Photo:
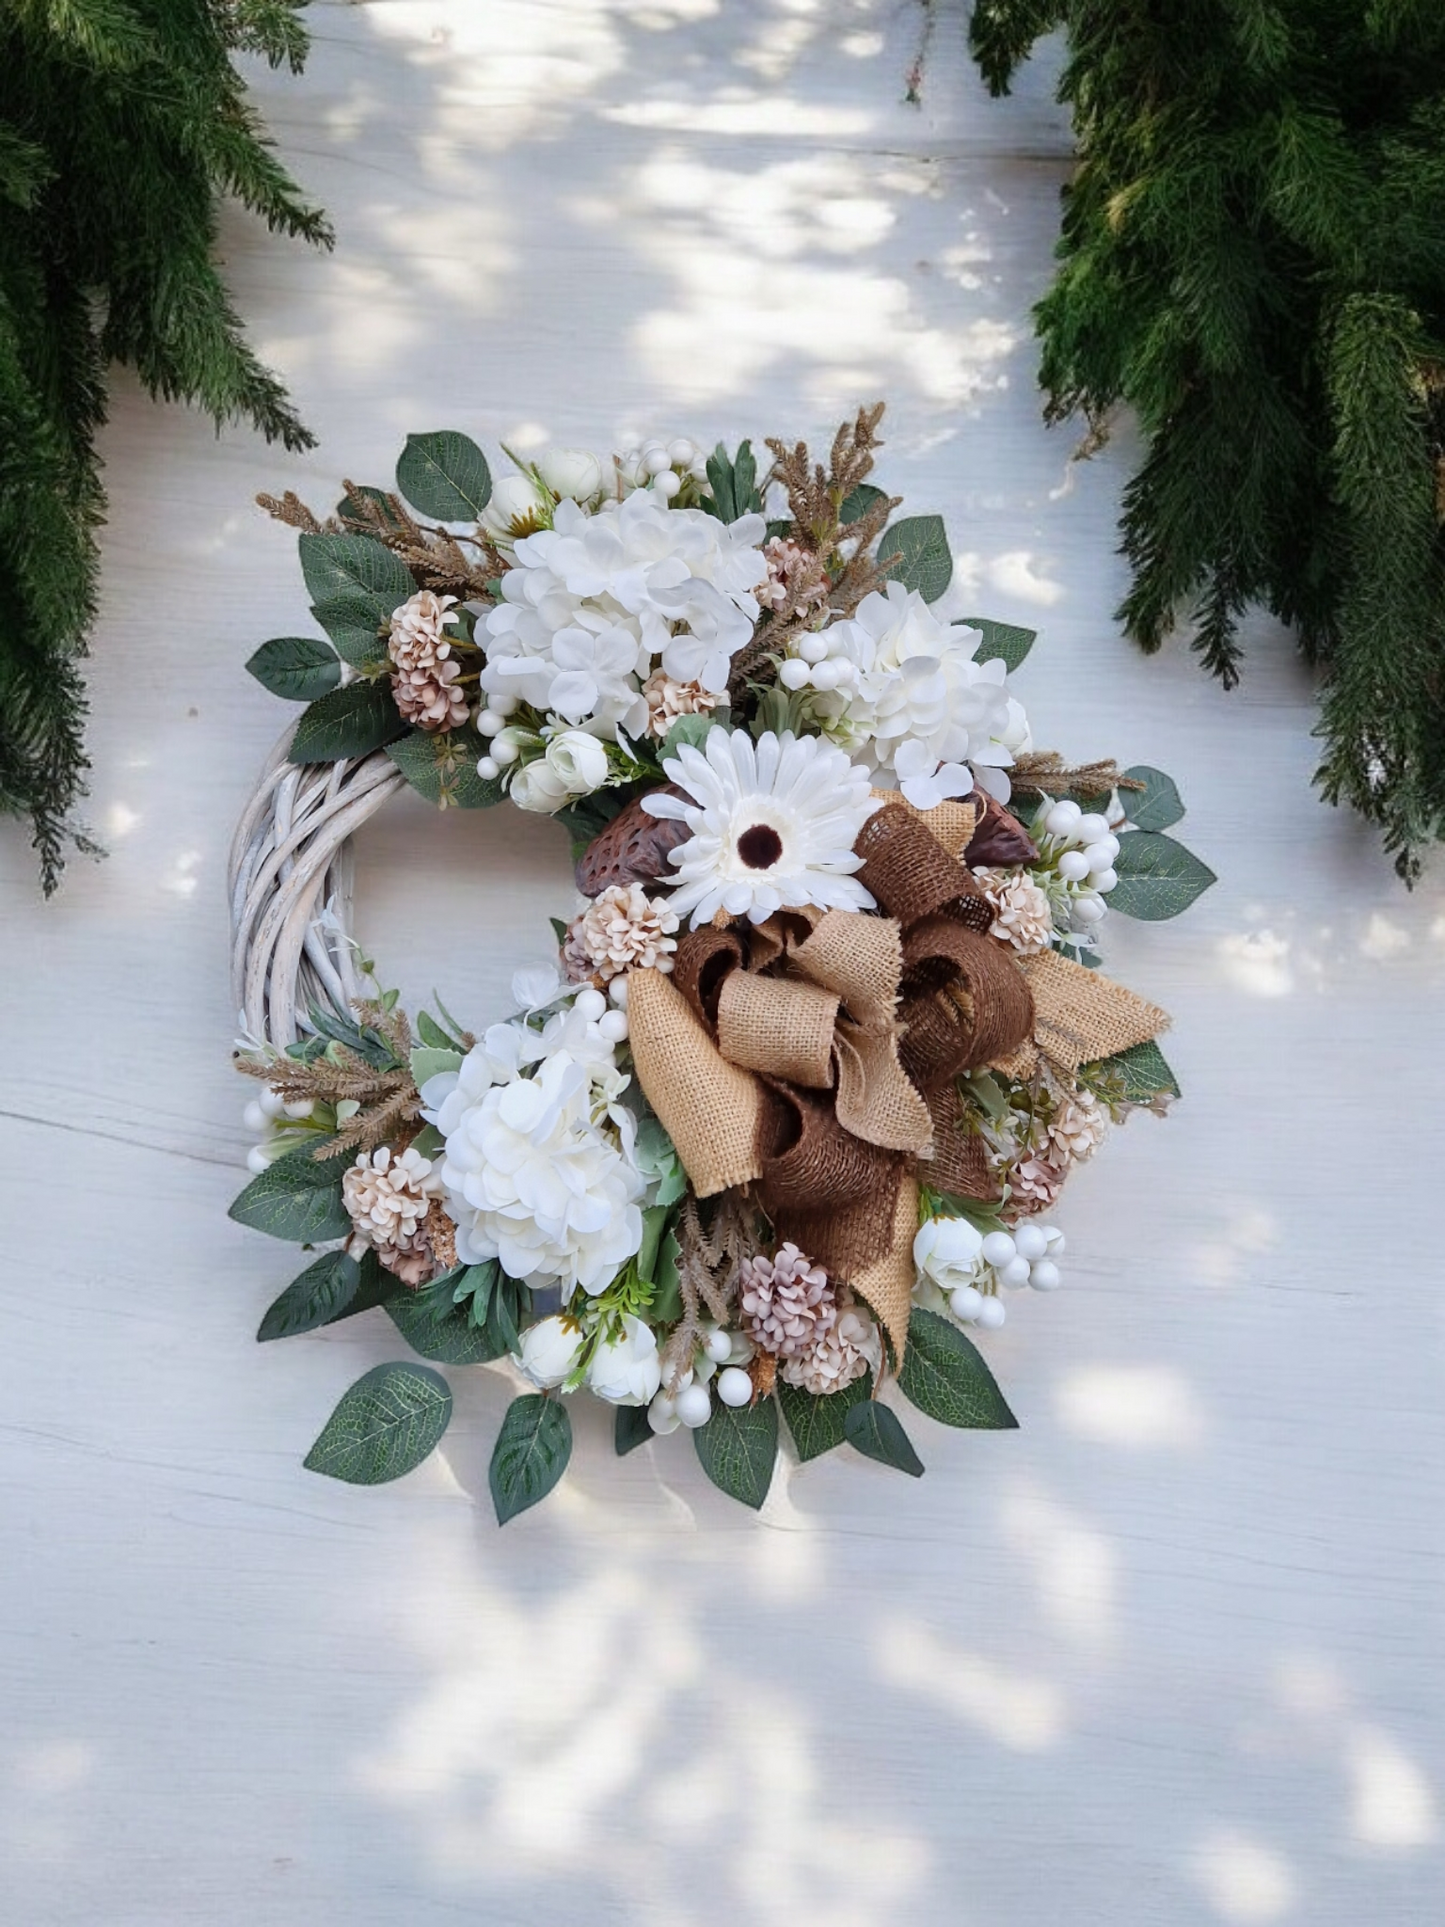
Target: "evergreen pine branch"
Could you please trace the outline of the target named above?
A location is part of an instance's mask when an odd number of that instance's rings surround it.
[[[220,423],[245,419],[293,449],[311,444],[278,379],[252,354],[213,260],[218,197],[234,196],[278,231],[329,245],[329,231],[276,159],[230,59],[241,50],[299,67],[307,44],[293,0],[8,0],[0,14],[0,438],[0,811],[30,816],[45,890],[55,888],[66,846],[95,849],[72,814],[83,791],[85,699],[79,668],[95,613],[98,558],[94,536],[105,509],[94,439],[104,417],[107,364],[128,361],[155,395],[199,404]]]

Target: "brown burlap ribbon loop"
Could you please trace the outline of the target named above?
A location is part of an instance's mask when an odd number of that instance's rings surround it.
[[[690,931],[679,939],[674,957],[673,982],[698,1016],[716,1036],[718,1004],[723,984],[730,973],[746,965],[749,953],[745,934],[734,929],[708,926]]]
[[[928,917],[905,934],[903,949],[906,1034],[901,1052],[906,1067],[924,1090],[963,1069],[990,1062],[1016,1048],[1033,1033],[1034,1001],[1027,981],[1005,945],[961,926],[946,915]],[[957,1035],[949,1041],[942,1026],[949,1026]],[[920,994],[940,990],[948,993],[943,997]]]
[[[944,849],[923,822],[900,803],[884,805],[869,818],[854,843],[854,852],[865,860],[857,876],[883,909],[906,928],[946,907],[956,919],[984,932],[993,921],[994,911],[967,868]]]
[[[799,1212],[828,1214],[877,1196],[895,1168],[901,1168],[899,1156],[867,1144],[842,1127],[833,1106],[822,1097],[767,1079],[769,1095],[759,1133],[763,1170],[758,1194],[770,1216]]]

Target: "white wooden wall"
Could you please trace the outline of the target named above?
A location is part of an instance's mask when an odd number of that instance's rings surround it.
[[[256,92],[289,162],[336,219],[330,259],[228,223],[227,271],[260,348],[283,369],[322,446],[299,461],[118,386],[105,449],[112,504],[94,686],[92,819],[114,853],[41,906],[21,834],[0,830],[5,909],[0,1634],[0,1915],[9,1927],[599,1927],[875,1927],[1425,1926],[1442,1918],[1442,1130],[1445,872],[1407,896],[1363,829],[1311,795],[1311,686],[1281,638],[1262,630],[1243,690],[1225,698],[1181,649],[1146,664],[1117,635],[1114,518],[1130,449],[1071,470],[1072,433],[1040,426],[1028,308],[1046,284],[1068,143],[1042,61],[1010,103],[989,103],[964,61],[961,8],[938,3],[921,105],[903,99],[925,13],[875,0],[335,0],[312,8],[317,48],[303,80],[260,72]],[[509,1386],[500,1371],[456,1375],[457,1415],[440,1456],[398,1487],[359,1492],[307,1475],[299,1461],[343,1387],[400,1346],[382,1319],[258,1349],[256,1319],[294,1267],[285,1249],[226,1221],[245,1149],[230,1047],[222,873],[227,834],[281,713],[240,667],[260,639],[308,627],[291,540],[249,506],[263,486],[334,501],[342,475],[382,480],[408,428],[612,446],[625,431],[822,435],[875,395],[891,400],[885,481],[950,520],[963,603],[1046,632],[1018,683],[1044,743],[1167,767],[1191,805],[1184,832],[1222,881],[1183,922],[1108,927],[1113,970],[1176,1013],[1169,1053],[1187,1090],[1170,1123],[1136,1120],[1070,1191],[1068,1285],[985,1342],[1024,1429],[976,1437],[908,1420],[929,1472],[918,1485],[844,1454],[781,1477],[760,1520],[708,1487],[682,1434],[617,1463],[604,1411],[581,1405],[573,1469],[547,1506],[498,1533],[485,1468]],[[361,927],[391,980],[485,1022],[571,900],[561,831],[513,812],[441,820],[405,802],[364,839]]]

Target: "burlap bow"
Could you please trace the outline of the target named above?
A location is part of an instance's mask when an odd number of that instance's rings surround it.
[[[670,977],[647,969],[630,976],[628,1010],[633,1061],[643,1091],[675,1144],[697,1197],[752,1184],[780,1239],[790,1238],[864,1298],[878,1315],[900,1364],[907,1336],[920,1179],[940,1190],[981,1199],[996,1195],[980,1139],[961,1130],[956,1079],[967,1069],[991,1064],[1027,1076],[1043,1055],[1067,1070],[1154,1036],[1167,1020],[1161,1010],[1051,952],[1025,961],[988,933],[995,913],[958,855],[976,829],[975,806],[950,802],[925,815],[888,792],[854,844],[864,863],[858,875],[884,913],[784,911],[756,927],[726,923],[684,936]]]

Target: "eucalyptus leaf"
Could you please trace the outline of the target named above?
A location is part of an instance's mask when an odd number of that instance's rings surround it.
[[[917,1478],[922,1476],[925,1469],[896,1414],[889,1407],[873,1399],[852,1404],[845,1416],[845,1430],[848,1441],[863,1455]]]
[[[684,744],[701,749],[713,728],[718,726],[715,716],[711,712],[678,716],[670,727],[662,748],[660,760],[676,756],[679,747]]]
[[[954,626],[962,625],[982,631],[982,640],[973,658],[980,663],[996,659],[1003,661],[1009,674],[1015,671],[1029,654],[1038,632],[1026,628],[976,616],[957,618]]]
[[[462,1054],[451,1047],[446,1048],[423,1045],[411,1049],[409,1062],[412,1079],[419,1090],[432,1077],[450,1072],[458,1071],[463,1061]]]
[[[519,1513],[535,1505],[553,1489],[564,1471],[571,1453],[572,1433],[569,1416],[560,1400],[530,1393],[514,1400],[508,1409],[490,1461],[489,1484],[499,1525],[504,1525]]]
[[[1182,1096],[1180,1086],[1157,1043],[1151,1040],[1083,1067],[1082,1075],[1088,1078],[1095,1074],[1105,1077],[1110,1075],[1122,1082],[1122,1094],[1127,1102],[1146,1103],[1160,1096]]]
[[[750,513],[760,513],[763,507],[762,498],[756,487],[757,464],[749,441],[745,440],[739,444],[736,456],[730,458],[723,443],[719,443],[706,464],[712,500],[703,504],[716,518],[729,524]]]
[[[336,1319],[356,1295],[360,1279],[359,1263],[342,1249],[320,1256],[279,1295],[266,1312],[256,1333],[260,1343],[308,1332]]]
[[[358,593],[335,596],[313,604],[311,613],[326,632],[338,656],[359,671],[375,674],[385,666],[390,668],[386,630],[370,598]]]
[[[1156,832],[1166,830],[1183,818],[1185,809],[1174,781],[1166,774],[1149,766],[1134,766],[1124,772],[1125,777],[1146,784],[1143,791],[1120,790],[1120,799],[1128,814],[1128,819],[1138,830]]]
[[[396,469],[397,492],[422,513],[445,522],[477,521],[492,496],[492,482],[489,466],[481,449],[467,436],[454,430],[409,435]]]
[[[247,1185],[230,1207],[229,1215],[233,1221],[286,1241],[314,1244],[348,1234],[352,1223],[342,1199],[342,1174],[351,1161],[348,1155],[317,1162],[306,1152],[294,1152],[277,1159]]]
[[[395,609],[415,592],[415,584],[409,570],[394,552],[374,537],[357,534],[302,534],[298,540],[302,570],[309,597],[315,605],[325,605],[341,597],[358,610],[364,608],[372,615],[372,627],[385,623]]]
[[[871,484],[859,483],[844,500],[839,511],[839,523],[848,526],[860,520],[876,503],[885,499],[885,491]]]
[[[301,715],[288,754],[288,761],[298,764],[327,762],[360,757],[392,741],[406,729],[386,682],[359,681],[337,689],[311,703]]]
[[[750,1406],[731,1408],[717,1403],[708,1422],[693,1433],[696,1453],[708,1478],[724,1493],[755,1509],[761,1508],[769,1489],[778,1447],[778,1406],[770,1397]]]
[[[680,1245],[675,1233],[669,1230],[662,1242],[657,1263],[653,1297],[649,1310],[652,1322],[659,1326],[672,1324],[683,1314],[679,1275]]]
[[[845,1441],[848,1412],[860,1402],[872,1399],[873,1373],[869,1370],[843,1388],[825,1396],[815,1396],[779,1377],[776,1386],[776,1395],[800,1461],[806,1462],[835,1448]]]
[[[480,809],[490,807],[501,801],[506,792],[498,779],[486,780],[478,774],[478,759],[487,752],[485,742],[472,729],[462,728],[432,733],[415,728],[388,745],[387,754],[412,787],[438,808]]]
[[[1167,920],[1182,913],[1217,880],[1214,873],[1193,853],[1166,834],[1137,830],[1123,833],[1113,865],[1119,879],[1106,898],[1110,908],[1120,914],[1147,921]]]
[[[341,674],[341,663],[335,650],[329,643],[311,637],[281,637],[264,642],[246,663],[246,670],[270,692],[288,700],[310,702],[337,688]]]
[[[905,1396],[925,1414],[943,1423],[961,1428],[1016,1429],[1017,1422],[976,1346],[946,1318],[921,1308],[914,1308],[910,1317],[908,1339],[899,1385]]]
[[[397,1330],[409,1346],[422,1357],[440,1363],[467,1365],[490,1362],[501,1355],[505,1347],[489,1328],[473,1325],[466,1311],[455,1308],[454,1294],[458,1272],[433,1282],[436,1287],[445,1286],[446,1314],[438,1317],[436,1305],[428,1301],[426,1289],[413,1293],[403,1287],[390,1293],[383,1306]]]
[[[927,603],[937,601],[949,586],[954,567],[943,520],[937,514],[902,519],[886,528],[879,539],[878,550],[880,557],[897,556],[897,560],[884,573],[887,578],[901,582],[906,588],[917,591]]]
[[[654,1204],[642,1211],[643,1229],[642,1241],[636,1257],[636,1265],[639,1278],[648,1283],[654,1282],[660,1253],[660,1247],[669,1214],[668,1207]]]
[[[387,1363],[370,1370],[344,1394],[304,1461],[306,1468],[352,1484],[371,1485],[392,1481],[412,1470],[428,1456],[444,1434],[452,1412],[452,1397],[445,1380],[433,1370],[402,1363]]]
[[[617,1406],[614,1425],[614,1441],[616,1456],[622,1457],[648,1442],[654,1436],[648,1417],[648,1406],[624,1406]]]

